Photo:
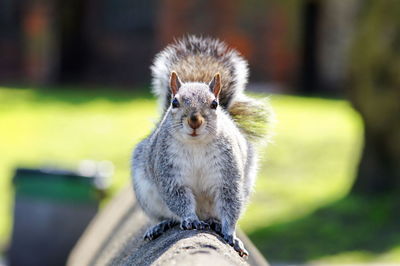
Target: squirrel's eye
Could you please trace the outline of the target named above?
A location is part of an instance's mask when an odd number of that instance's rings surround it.
[[[218,105],[218,102],[215,100],[213,100],[210,107],[213,109],[216,109]]]
[[[174,108],[178,108],[179,106],[179,102],[175,97],[172,102],[172,107]]]

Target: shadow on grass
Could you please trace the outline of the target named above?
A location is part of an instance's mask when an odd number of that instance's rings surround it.
[[[400,244],[400,232],[399,227],[400,221],[398,196],[393,195],[376,198],[367,198],[359,196],[348,196],[330,205],[321,208],[310,215],[297,220],[282,224],[278,224],[263,228],[248,235],[269,261],[285,261],[304,262],[338,254],[344,252],[359,251],[377,255],[383,253]]]

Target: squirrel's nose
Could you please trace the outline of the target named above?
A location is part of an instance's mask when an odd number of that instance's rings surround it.
[[[196,129],[200,127],[203,122],[203,119],[199,113],[194,113],[192,114],[191,114],[188,120],[188,122],[189,126],[193,129]]]

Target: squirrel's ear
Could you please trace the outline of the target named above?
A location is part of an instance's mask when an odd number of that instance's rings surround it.
[[[173,95],[174,96],[176,95],[178,91],[181,86],[181,82],[176,72],[174,71],[172,71],[170,78],[170,88]]]
[[[217,99],[221,90],[221,77],[219,73],[216,73],[215,75],[209,84],[211,91],[215,96]]]

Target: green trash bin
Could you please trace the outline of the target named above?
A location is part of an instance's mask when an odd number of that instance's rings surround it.
[[[105,188],[100,188],[96,185],[103,176],[82,176],[73,172],[50,169],[32,169],[20,168],[16,170],[14,178],[15,196],[13,229],[10,248],[8,254],[8,261],[11,266],[28,266],[64,265],[71,250],[98,209],[100,197]]]

